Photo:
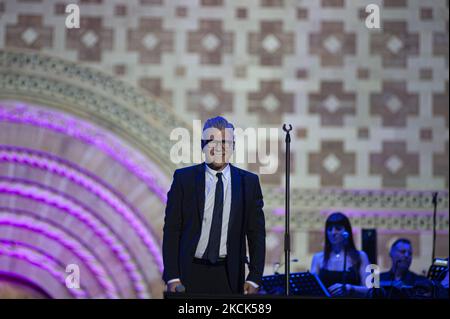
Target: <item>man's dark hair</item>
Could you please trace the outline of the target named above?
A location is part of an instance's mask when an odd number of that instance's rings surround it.
[[[224,129],[229,130],[231,129],[234,133],[234,126],[223,117],[219,116],[208,119],[205,123],[204,122],[203,131],[214,128],[215,129],[220,130]],[[201,143],[201,147],[202,149],[209,143],[209,139],[205,141],[202,137]],[[232,132],[227,132],[230,133]]]
[[[218,116],[217,117],[211,118],[206,121],[204,125],[203,130],[204,131],[209,128],[216,128],[220,130],[223,129],[229,128],[233,130],[234,130],[234,128],[233,124],[229,123],[224,117]]]
[[[409,245],[412,246],[412,244],[410,240],[405,238],[400,238],[396,240],[391,246],[390,251],[391,251],[400,243],[404,243]]]

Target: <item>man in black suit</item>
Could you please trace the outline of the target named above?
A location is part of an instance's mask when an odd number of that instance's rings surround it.
[[[206,121],[202,132],[202,147],[206,159],[205,163],[176,170],[173,177],[173,182],[169,191],[165,215],[163,246],[164,269],[163,278],[167,285],[167,291],[176,292],[178,287],[185,287],[187,293],[223,294],[256,293],[261,283],[265,260],[265,220],[263,210],[263,198],[258,176],[229,164],[229,160],[234,150],[234,126],[221,116]],[[246,240],[248,241],[249,255],[249,274],[245,279],[246,247]]]

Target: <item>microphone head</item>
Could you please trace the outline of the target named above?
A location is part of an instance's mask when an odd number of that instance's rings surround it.
[[[434,192],[432,196],[432,203],[435,205],[437,205],[438,193],[439,192]]]
[[[175,291],[179,293],[184,293],[186,290],[185,286],[181,284],[179,284],[175,287]]]
[[[349,232],[345,231],[342,233],[343,241],[344,245],[347,246],[348,244],[349,239],[350,235]]]
[[[274,271],[275,275],[280,267],[280,263],[278,262],[277,262],[275,264],[274,262],[273,269],[273,273]]]

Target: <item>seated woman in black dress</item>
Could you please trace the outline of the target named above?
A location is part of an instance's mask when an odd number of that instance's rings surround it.
[[[349,296],[360,297],[365,297],[369,289],[365,285],[366,276],[370,273],[366,273],[366,268],[369,264],[368,256],[363,251],[359,251],[355,248],[350,221],[344,214],[337,212],[332,214],[327,218],[325,228],[325,244],[324,251],[315,254],[312,259],[311,272],[317,274],[332,296],[341,297]],[[347,253],[346,272],[344,272],[344,263],[345,247],[347,247]]]

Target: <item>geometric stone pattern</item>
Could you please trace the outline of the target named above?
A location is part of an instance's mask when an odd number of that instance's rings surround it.
[[[305,168],[296,170],[292,177],[298,186],[305,189],[327,187],[375,189],[385,187],[400,187],[415,189],[448,189],[448,178],[435,173],[441,163],[436,157],[445,156],[446,146],[448,130],[448,15],[439,14],[447,11],[448,1],[435,1],[425,4],[419,0],[381,3],[381,30],[367,29],[364,22],[366,15],[364,8],[371,1],[329,1],[293,3],[286,1],[256,1],[249,3],[210,1],[183,3],[168,1],[134,1],[118,4],[101,1],[81,2],[81,29],[64,28],[64,1],[35,1],[36,6],[29,6],[26,1],[4,1],[0,28],[4,31],[0,36],[0,48],[38,50],[76,62],[80,62],[110,73],[163,100],[189,124],[194,118],[203,120],[214,114],[226,114],[238,127],[279,127],[287,121],[307,133],[308,137],[292,145],[293,166]],[[386,182],[386,172],[401,164],[398,159],[382,162],[374,160],[386,143],[404,143],[406,153],[414,157],[414,168],[407,171],[399,169],[400,181]],[[311,162],[317,156],[324,157],[332,151],[329,140],[336,140],[352,156],[352,160],[340,163],[340,178],[330,180],[330,171]],[[269,184],[275,186],[283,186],[281,166]],[[423,130],[432,132],[431,139],[420,139]],[[328,159],[329,169],[333,167],[334,158]],[[388,147],[384,156],[394,156]]]

